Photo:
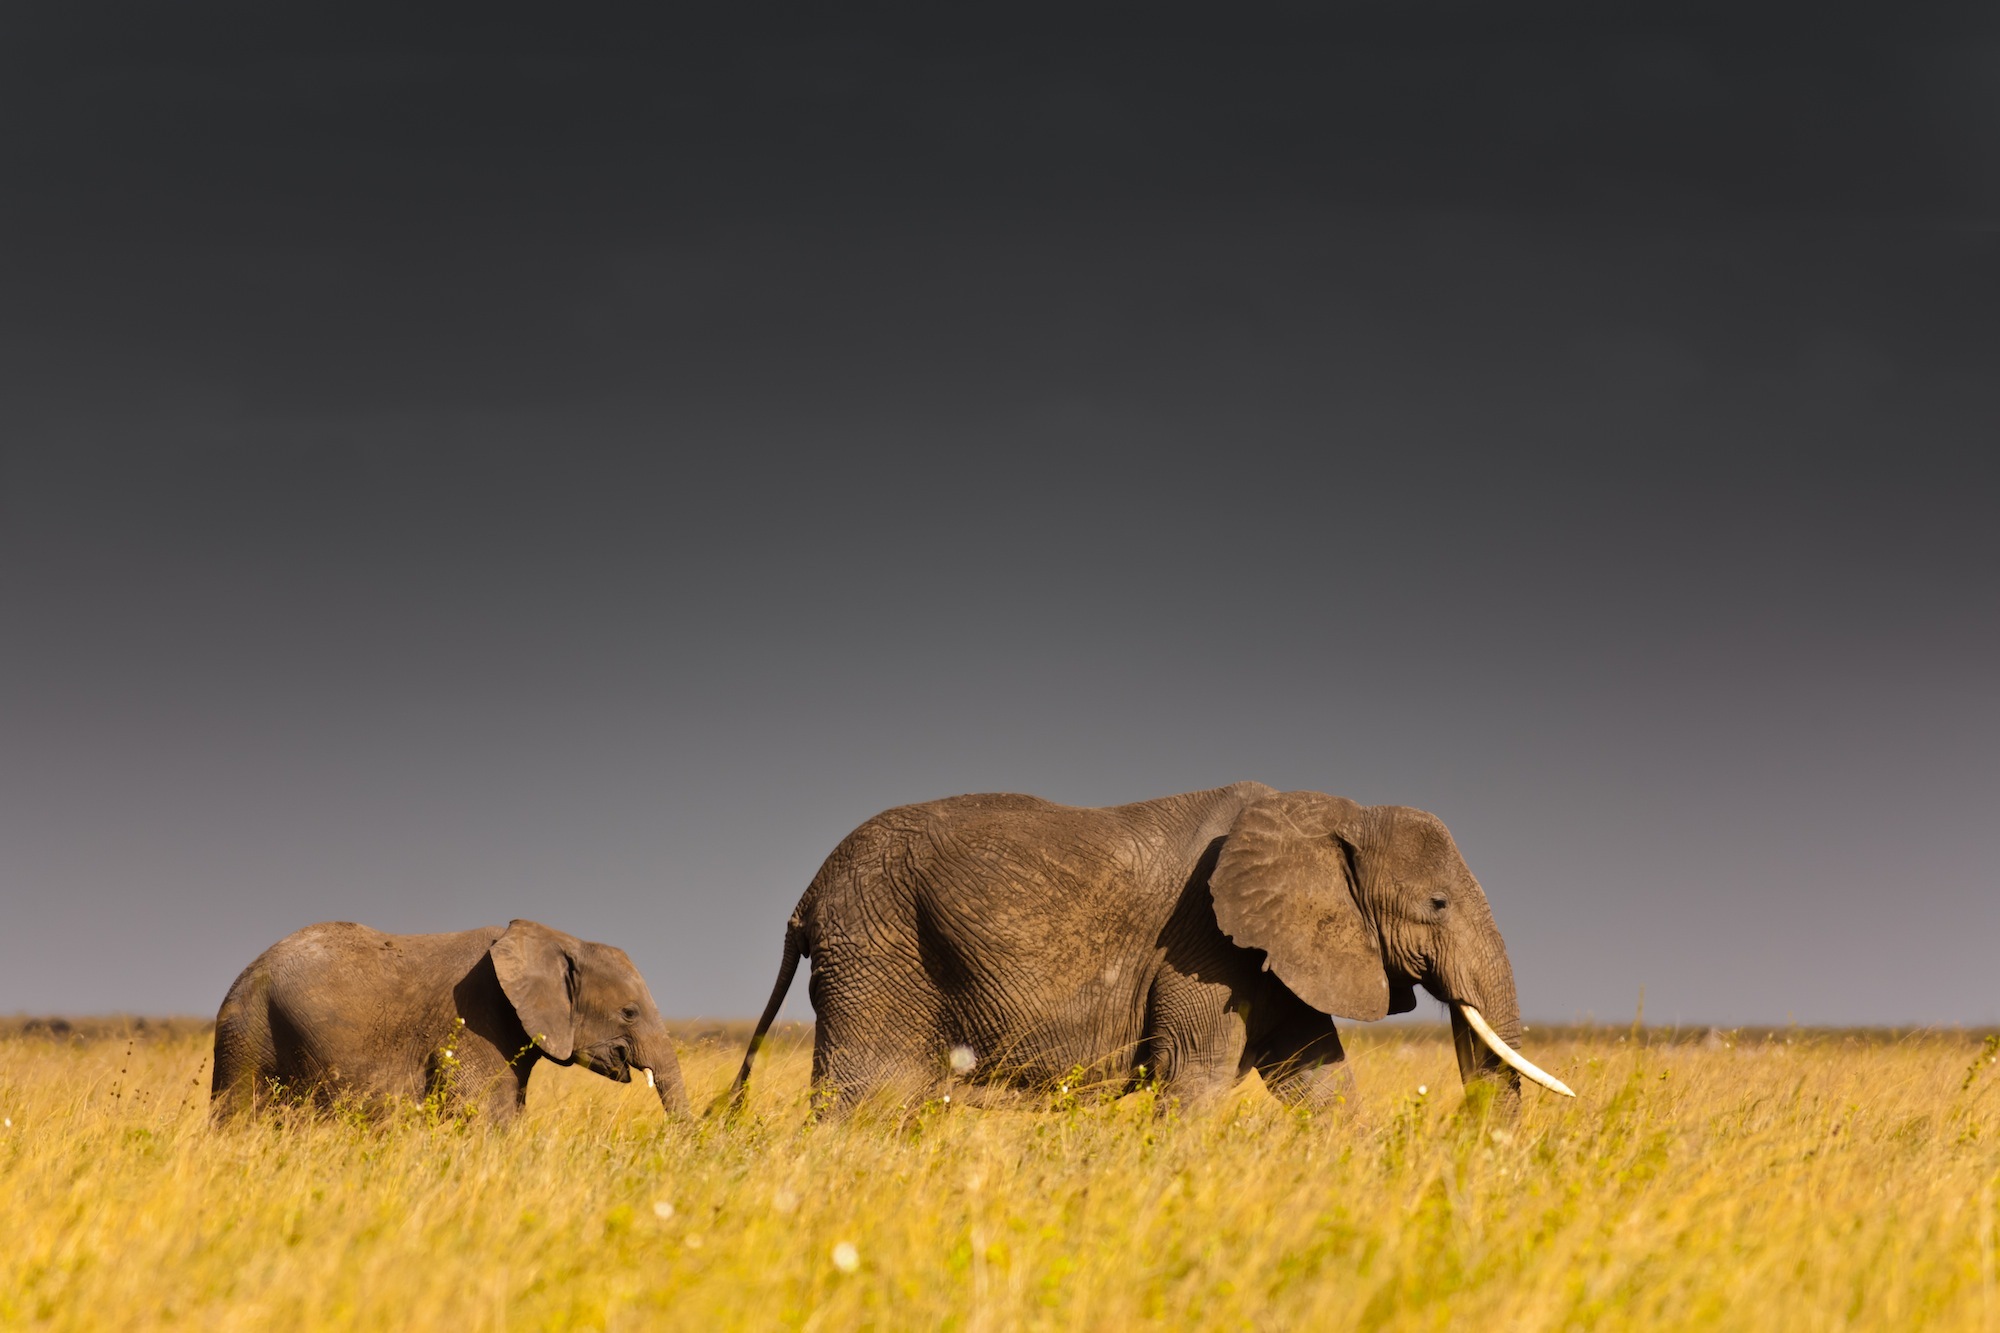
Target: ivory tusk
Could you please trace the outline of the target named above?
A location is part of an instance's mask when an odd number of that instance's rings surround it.
[[[1575,1093],[1562,1082],[1539,1068],[1500,1039],[1476,1008],[1462,1002],[1458,1007],[1473,1032],[1504,1062],[1532,1081],[1560,1095],[1574,1097]]]
[[[646,1084],[649,1089],[655,1087],[655,1078],[652,1068],[643,1068],[642,1071],[645,1076]]]

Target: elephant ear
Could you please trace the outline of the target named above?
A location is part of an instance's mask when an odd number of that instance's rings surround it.
[[[1269,967],[1299,998],[1328,1015],[1367,1021],[1383,1018],[1390,1008],[1391,992],[1378,935],[1359,909],[1351,862],[1352,837],[1359,825],[1363,808],[1350,801],[1313,792],[1282,792],[1255,801],[1239,814],[1225,840],[1209,883],[1218,924],[1238,945],[1266,951]]]
[[[574,961],[571,950],[577,940],[533,921],[515,919],[489,950],[500,985],[532,1041],[555,1061],[571,1059],[573,1040]]]

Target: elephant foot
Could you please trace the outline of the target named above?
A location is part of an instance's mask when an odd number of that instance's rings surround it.
[[[1278,1072],[1275,1078],[1266,1078],[1267,1087],[1274,1097],[1286,1105],[1320,1111],[1348,1112],[1357,1105],[1357,1084],[1351,1067],[1344,1061]]]

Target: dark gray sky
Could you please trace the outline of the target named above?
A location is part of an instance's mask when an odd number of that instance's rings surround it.
[[[882,18],[842,29],[769,11],[738,30],[469,8],[443,19],[339,8],[76,5],[0,20],[0,1012],[210,1012],[241,965],[283,933],[322,918],[421,932],[529,916],[628,948],[670,1014],[748,1016],[768,992],[786,913],[826,852],[857,821],[900,801],[998,788],[1100,805],[1248,779],[1436,810],[1494,899],[1530,1019],[1654,1017],[1685,1022],[2000,1022],[2000,759],[2000,34],[1954,22],[1840,18],[1748,28],[1706,11],[1414,4],[1186,17],[1155,5],[1028,11],[973,32]]]

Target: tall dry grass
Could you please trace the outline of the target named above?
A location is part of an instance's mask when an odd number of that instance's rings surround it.
[[[567,1069],[538,1070],[527,1115],[508,1133],[416,1111],[395,1125],[277,1119],[215,1131],[206,1123],[206,1033],[157,1026],[133,1042],[116,1033],[0,1036],[0,1273],[0,1324],[7,1327],[902,1328],[1625,1328],[2000,1328],[2000,1067],[1976,1036],[1932,1034],[1890,1040],[1800,1032],[1681,1044],[1635,1032],[1530,1032],[1530,1053],[1582,1092],[1574,1103],[1527,1091],[1519,1122],[1505,1127],[1467,1109],[1439,1033],[1358,1029],[1349,1041],[1363,1090],[1344,1117],[1287,1113],[1252,1085],[1214,1115],[1156,1118],[1150,1093],[1105,1103],[1059,1096],[1046,1113],[927,1109],[806,1128],[806,1050],[782,1043],[766,1052],[747,1122],[664,1126],[648,1094]],[[738,1048],[707,1039],[682,1052],[697,1100],[725,1084]]]

